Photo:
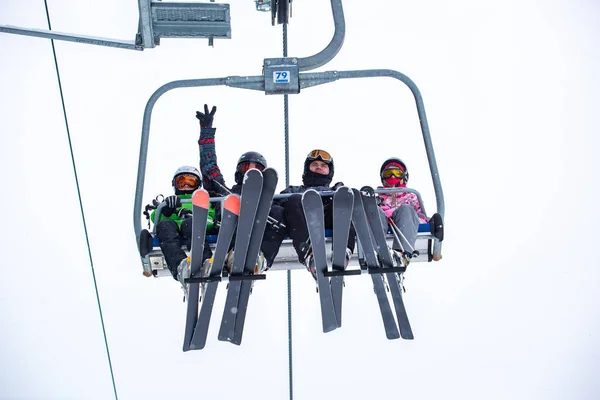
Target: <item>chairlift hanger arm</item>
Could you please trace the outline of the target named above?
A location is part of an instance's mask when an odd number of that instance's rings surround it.
[[[128,41],[75,34],[70,34],[47,30],[23,28],[7,25],[0,25],[0,32],[51,39],[141,51],[147,48],[152,48],[159,44],[162,37],[171,38],[179,37],[190,38],[208,38],[210,42],[214,38],[231,38],[230,11],[229,4],[225,4],[190,2],[168,2],[148,0],[138,0],[139,12],[139,23],[138,32],[134,41]]]
[[[320,73],[301,73],[299,77],[300,85],[301,89],[332,82],[341,79],[390,77],[401,81],[410,89],[414,97],[419,118],[422,133],[428,159],[437,202],[437,211],[443,218],[445,211],[444,198],[435,156],[432,143],[423,100],[420,91],[414,82],[407,76],[395,70],[383,69],[374,69],[371,70],[331,71]]]
[[[23,28],[7,25],[0,25],[0,32],[36,37],[81,43],[126,49],[142,51],[144,47],[135,43],[134,41],[126,41],[82,35],[76,35],[47,30]]]
[[[333,37],[327,47],[320,52],[312,56],[302,58],[298,58],[298,66],[300,71],[306,71],[318,68],[326,64],[338,54],[343,44],[345,36],[345,22],[342,3],[342,0],[331,0],[331,5],[335,29]]]

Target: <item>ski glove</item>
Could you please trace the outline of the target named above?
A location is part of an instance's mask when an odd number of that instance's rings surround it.
[[[184,208],[182,208],[177,211],[177,215],[180,219],[184,219],[192,216],[192,212],[190,209]]]
[[[344,183],[342,182],[337,182],[337,184],[336,182],[332,188],[333,191],[335,191],[340,187],[344,186]]]
[[[214,115],[216,112],[216,106],[213,106],[209,114],[207,103],[204,106],[204,113],[203,113],[199,111],[196,112],[196,118],[199,119],[201,128],[212,128],[213,118],[214,120]]]
[[[181,207],[181,201],[179,197],[175,195],[172,195],[165,198],[166,207],[167,207],[174,210],[175,209]]]
[[[394,209],[386,205],[382,205],[381,208],[384,212],[386,216],[386,217],[391,218],[394,211]]]

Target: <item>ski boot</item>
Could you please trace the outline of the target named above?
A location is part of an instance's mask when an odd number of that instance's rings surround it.
[[[230,275],[233,268],[234,253],[233,249],[228,252],[228,254],[226,258],[225,265],[223,266],[223,270],[222,275],[224,276],[228,276]],[[227,283],[226,287],[228,288],[229,287],[229,283]]]
[[[267,262],[265,257],[262,251],[258,255],[254,271],[254,275],[258,275],[261,274],[267,270]],[[253,279],[251,282],[251,286],[250,293],[252,293],[255,281]]]
[[[255,275],[261,274],[267,270],[267,262],[265,257],[262,251],[260,251],[258,256],[254,272]]]
[[[350,248],[346,248],[345,255],[345,259],[344,268],[348,268],[347,267],[351,259],[353,253],[351,249]],[[330,259],[330,261],[333,265],[333,253],[332,252]]]
[[[392,249],[392,254],[393,258],[397,265],[404,268],[404,272],[409,264],[412,258],[414,258],[418,257],[420,253],[416,250],[411,253],[411,252]]]
[[[316,269],[314,263],[314,258],[312,254],[313,253],[309,253],[304,260],[303,264],[310,273],[314,280],[316,285],[316,290],[318,294],[318,285]]]
[[[211,268],[212,266],[213,258],[211,257],[210,259],[206,259],[203,264],[201,268],[201,277],[205,278],[209,277]],[[207,283],[203,281],[200,285],[200,292],[199,301],[201,301],[204,296],[204,295],[206,288]]]
[[[315,281],[317,280],[316,269],[314,265],[314,258],[312,254],[313,253],[308,254],[304,262],[304,264],[306,268],[311,274]]]
[[[344,266],[344,270],[347,269],[348,266],[352,256],[353,251],[349,248],[346,248],[345,251],[345,257]],[[333,264],[333,254],[332,252],[330,260],[331,264]],[[342,277],[343,286],[345,287],[345,277]],[[360,259],[359,262],[360,264]]]
[[[188,256],[181,261],[177,268],[177,280],[181,283],[184,294],[184,303],[187,299],[189,294],[189,285],[184,281],[189,278],[191,273],[190,262],[190,257]]]
[[[346,269],[351,259],[352,255],[352,250],[350,248],[346,248],[345,259],[345,267]]]

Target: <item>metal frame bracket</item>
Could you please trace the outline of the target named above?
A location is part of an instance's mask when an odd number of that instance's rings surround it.
[[[264,60],[263,68],[263,72],[265,83],[265,94],[298,94],[300,91],[298,58],[269,58]]]

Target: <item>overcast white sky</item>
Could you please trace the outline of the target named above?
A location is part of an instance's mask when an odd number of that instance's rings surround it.
[[[415,341],[386,341],[369,278],[359,277],[346,280],[343,328],[328,334],[321,333],[318,299],[308,272],[292,273],[294,398],[525,399],[594,399],[599,397],[600,337],[599,265],[595,252],[598,236],[598,120],[591,115],[599,103],[598,3],[591,1],[435,1],[406,2],[345,0],[346,40],[338,56],[318,71],[386,68],[400,71],[414,80],[423,94],[446,200],[446,236],[441,263],[417,264],[406,274],[406,304],[415,334]],[[206,40],[164,40],[158,48],[138,52],[63,42],[56,47],[90,243],[118,395],[122,399],[184,398],[185,394],[214,399],[285,399],[288,395],[286,274],[276,271],[254,288],[242,347],[216,340],[224,293],[220,288],[206,350],[186,353],[181,352],[185,311],[179,286],[170,279],[143,278],[133,230],[132,213],[143,111],[149,96],[164,83],[181,79],[260,75],[263,58],[281,56],[281,27],[271,27],[269,15],[255,11],[253,0],[236,0],[232,6],[232,38],[208,47]],[[49,39],[0,34],[0,180],[2,213],[0,303],[0,399],[114,399]],[[436,206],[413,101],[407,88],[389,79],[338,82],[305,90],[290,99],[291,183],[299,183],[303,159],[310,149],[320,146],[333,152],[337,179],[351,186],[377,185],[380,162],[391,155],[403,158],[411,168],[411,186],[421,191],[430,214]],[[144,202],[170,190],[171,174],[182,164],[198,165],[196,113],[205,102],[219,106],[215,120],[219,161],[228,183],[232,183],[235,161],[244,150],[260,150],[280,173],[280,187],[284,187],[283,98],[235,88],[177,89],[159,99],[153,115]],[[48,0],[53,30],[131,40],[137,30],[137,1]],[[325,48],[333,32],[329,0],[296,0],[289,32],[289,56],[307,57]],[[42,0],[0,1],[0,24],[47,29]]]

